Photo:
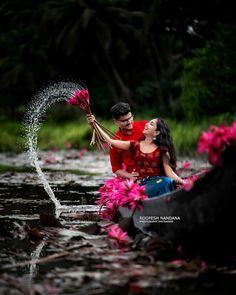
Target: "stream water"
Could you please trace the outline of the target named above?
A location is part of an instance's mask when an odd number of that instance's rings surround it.
[[[45,160],[49,157],[49,152],[38,152],[38,161],[52,190],[62,206],[75,206],[80,207],[81,211],[74,212],[62,211],[59,217],[62,227],[48,227],[41,224],[40,219],[40,213],[55,214],[55,205],[48,196],[35,171],[25,172],[17,172],[7,171],[0,174],[0,263],[0,294],[104,294],[187,294],[192,293],[198,295],[223,294],[221,293],[235,294],[235,276],[232,269],[219,270],[214,267],[203,269],[194,262],[181,262],[176,264],[168,262],[154,261],[142,251],[136,250],[122,252],[111,247],[106,235],[96,235],[94,229],[86,233],[82,229],[89,226],[94,227],[96,223],[101,227],[107,224],[88,215],[98,209],[94,202],[98,196],[98,188],[106,179],[112,177],[110,169],[108,155],[103,153],[87,152],[82,158],[78,158],[78,150],[65,150],[55,152],[56,162],[48,164]],[[0,161],[3,166],[30,168],[27,154],[0,154]],[[25,230],[25,224],[43,234],[38,240],[32,237]],[[199,167],[206,163],[197,163],[193,161],[192,166]],[[69,171],[73,171],[80,168],[80,174],[75,174]],[[88,217],[83,213],[87,211]]]
[[[68,242],[72,239],[92,239],[97,240],[97,237],[80,232],[79,229],[94,223],[94,219],[86,217],[86,214],[90,214],[98,212],[99,208],[95,203],[98,193],[99,186],[104,182],[106,178],[111,177],[111,173],[108,165],[108,155],[101,153],[93,153],[87,152],[81,159],[78,156],[79,151],[73,150],[66,150],[55,153],[56,162],[52,163],[47,163],[47,159],[52,152],[38,152],[37,158],[38,165],[48,171],[43,173],[48,184],[63,210],[59,211],[59,218],[62,228],[57,228],[49,227],[43,228],[39,218],[41,214],[55,215],[55,204],[48,194],[38,175],[31,167],[27,154],[0,154],[0,163],[6,167],[12,167],[33,170],[28,172],[14,172],[10,170],[0,174],[0,251],[1,272],[9,277],[2,281],[0,275],[0,294],[12,294],[7,284],[7,292],[4,286],[5,282],[21,277],[19,284],[21,287],[22,282],[27,282],[27,292],[31,294],[32,285],[39,279],[42,273],[47,272],[53,268],[52,265],[40,268],[36,261],[41,257],[47,256],[57,251],[57,248],[66,250]],[[26,225],[30,228],[43,229],[43,235],[42,239],[36,240],[28,235],[25,229]],[[57,267],[62,266],[71,268],[76,263],[63,260],[57,263]],[[71,171],[78,171],[79,166],[79,175],[68,172]],[[15,291],[15,286],[11,286],[13,294]],[[69,210],[69,208],[74,208],[77,210]],[[24,261],[23,265],[20,264]]]

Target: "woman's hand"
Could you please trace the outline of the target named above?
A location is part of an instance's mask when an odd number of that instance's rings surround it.
[[[87,114],[87,121],[89,125],[90,123],[90,125],[94,123],[96,119],[95,120],[95,116],[91,114]]]
[[[186,181],[181,178],[178,177],[176,180],[177,183],[183,185],[187,184],[186,183]]]

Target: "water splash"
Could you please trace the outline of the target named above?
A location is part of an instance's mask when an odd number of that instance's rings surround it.
[[[24,119],[24,130],[27,140],[27,150],[29,157],[30,163],[36,170],[39,178],[45,190],[54,204],[55,206],[55,212],[57,216],[62,209],[65,209],[65,206],[62,206],[60,202],[56,197],[45,176],[40,166],[37,153],[38,149],[37,146],[37,142],[38,132],[48,109],[54,104],[60,101],[67,101],[73,94],[77,89],[82,90],[86,88],[84,84],[82,84],[71,82],[59,82],[48,86],[34,95],[34,96],[30,102]]]

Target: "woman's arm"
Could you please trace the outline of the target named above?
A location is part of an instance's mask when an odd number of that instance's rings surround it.
[[[116,140],[112,139],[96,122],[95,117],[92,115],[87,115],[87,119],[88,123],[92,125],[95,130],[98,130],[106,142],[112,146],[116,148],[118,148],[124,150],[129,150],[130,146],[130,141],[126,141]]]
[[[169,163],[169,155],[168,153],[162,156],[163,165],[166,176],[171,178],[175,180],[176,182],[181,184],[185,184],[185,181],[176,174],[171,167]]]

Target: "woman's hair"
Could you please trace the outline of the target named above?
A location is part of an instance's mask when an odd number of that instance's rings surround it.
[[[160,131],[159,135],[157,137],[155,141],[154,139],[155,144],[156,144],[160,147],[162,154],[164,154],[168,152],[170,156],[170,160],[169,161],[170,165],[175,172],[176,168],[176,155],[174,146],[171,135],[170,129],[163,119],[161,118],[157,118],[157,126],[156,130]]]

